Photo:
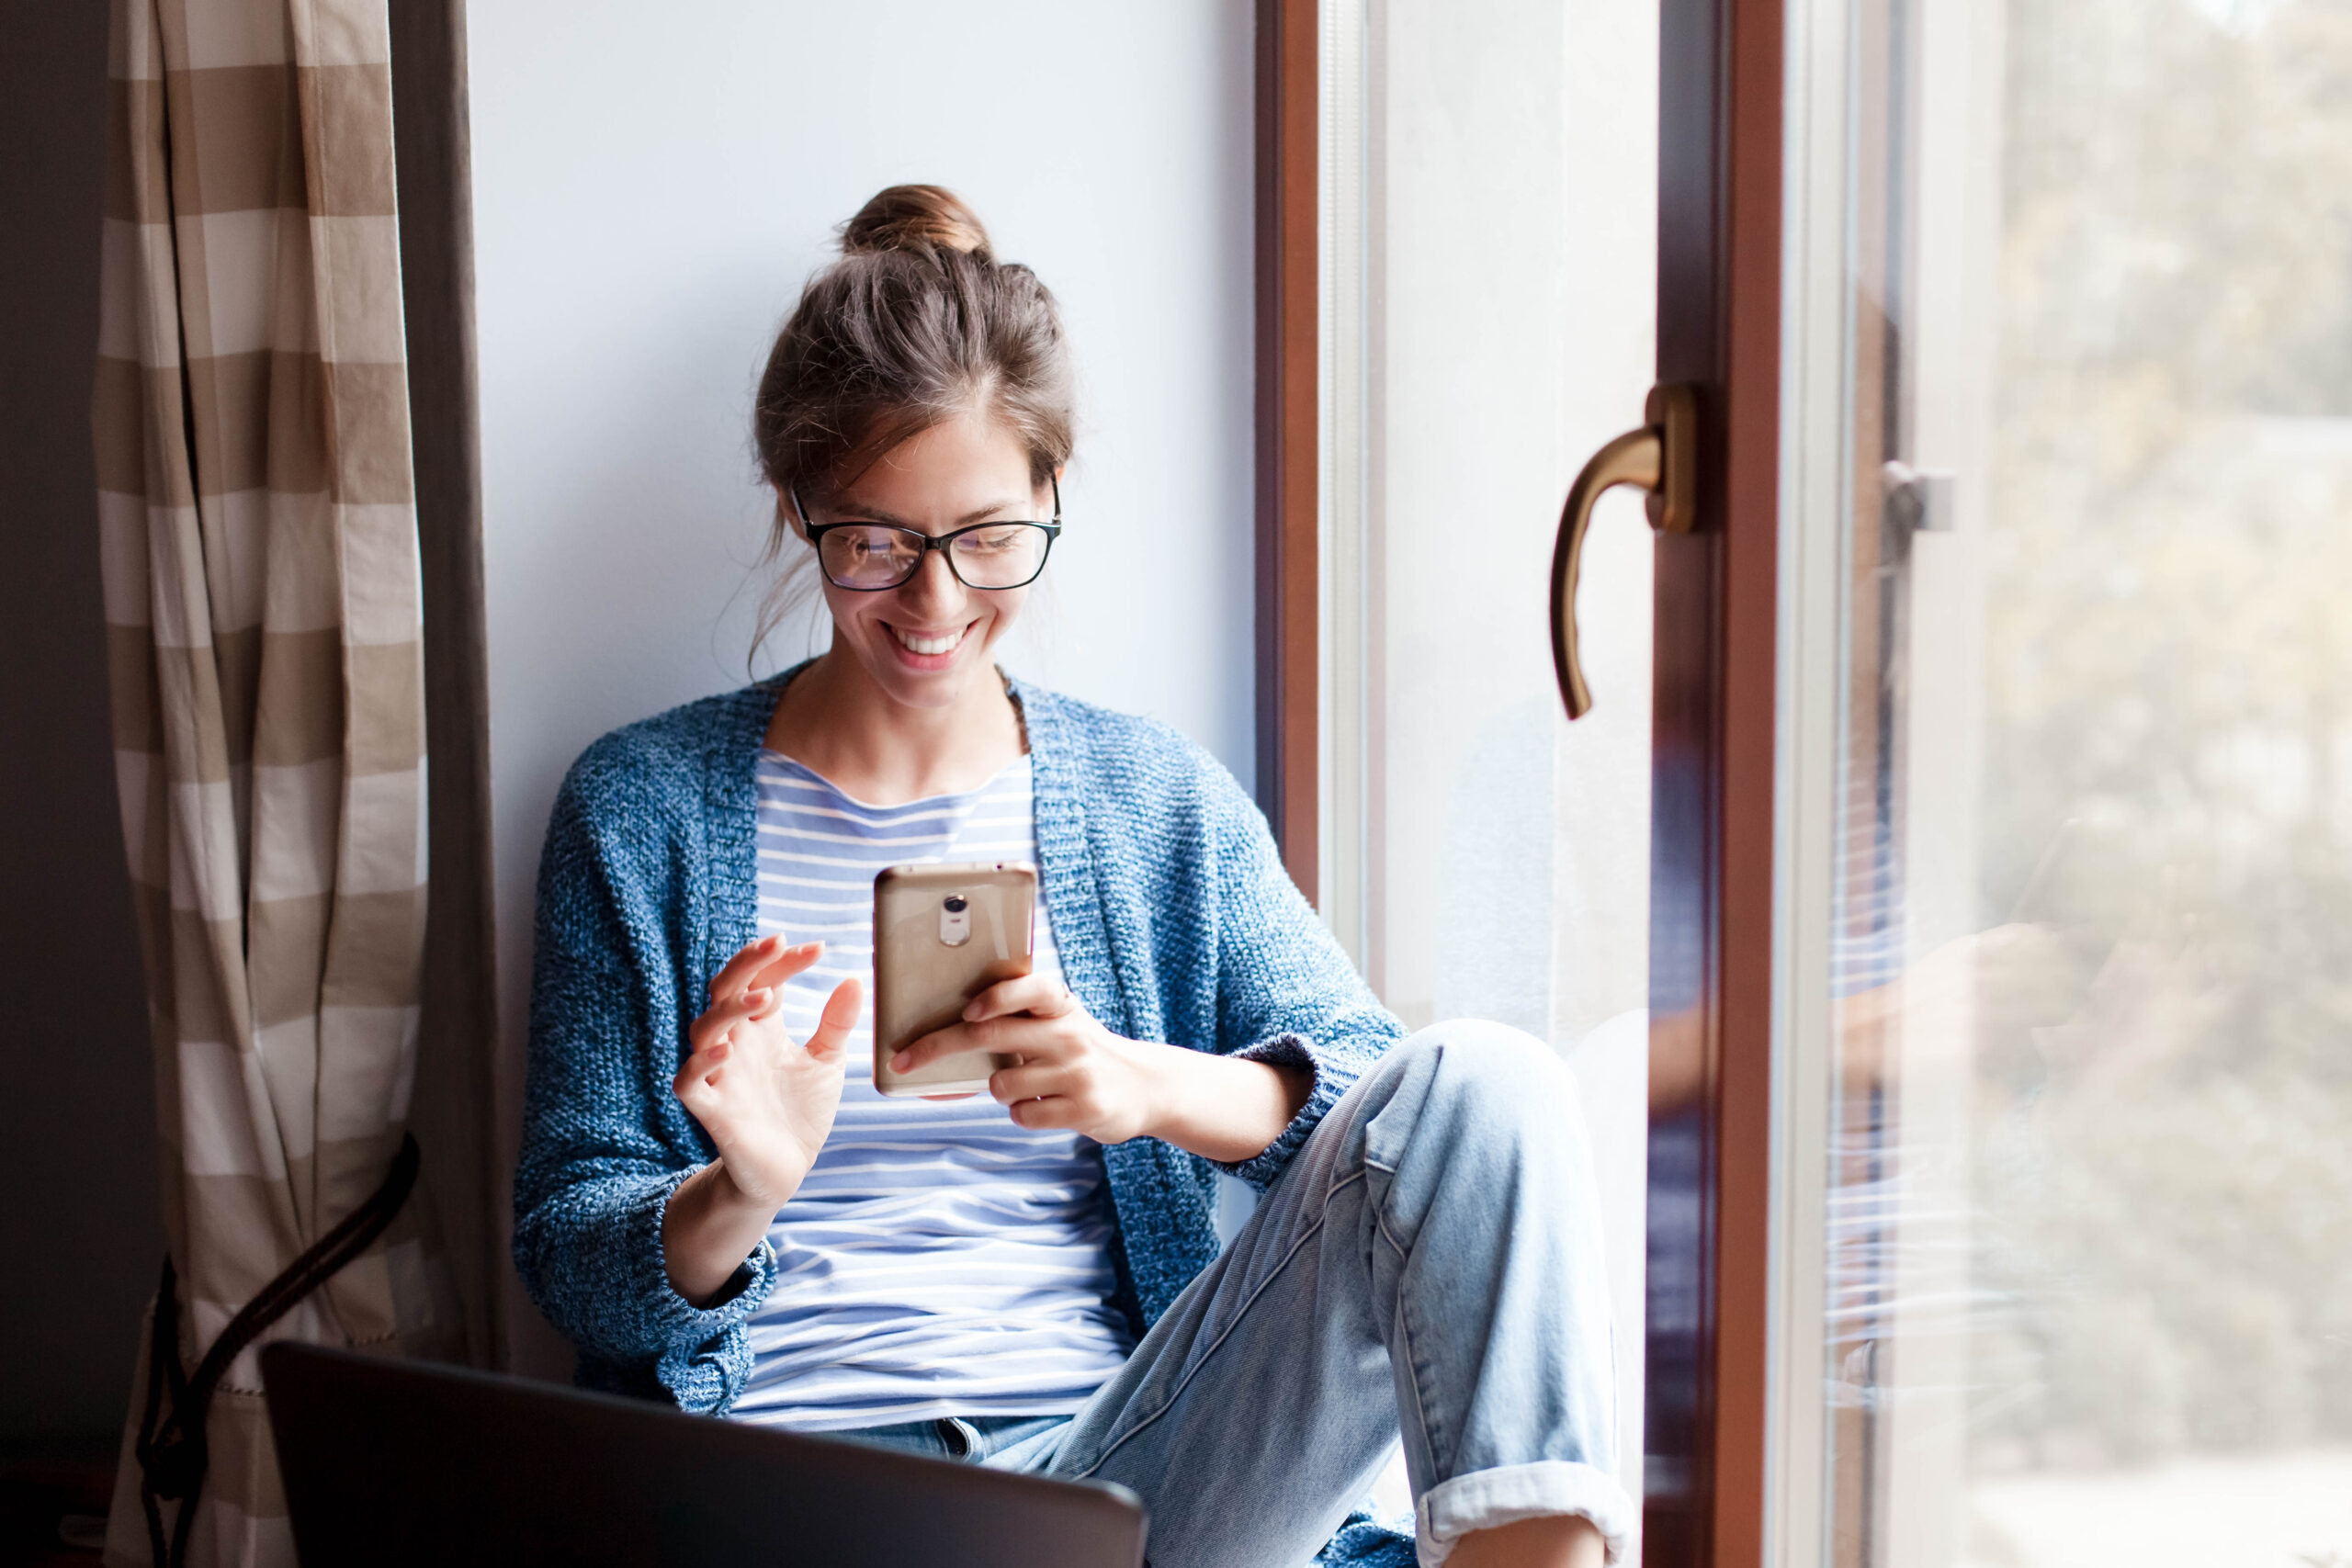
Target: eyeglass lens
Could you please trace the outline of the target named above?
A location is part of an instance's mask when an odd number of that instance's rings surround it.
[[[850,525],[826,530],[820,540],[820,560],[826,574],[837,586],[872,591],[897,586],[913,576],[925,551],[919,536],[895,527]],[[1042,569],[1049,539],[1046,529],[1027,522],[977,528],[956,536],[946,547],[955,573],[967,586],[982,589],[1016,588],[1033,580]]]

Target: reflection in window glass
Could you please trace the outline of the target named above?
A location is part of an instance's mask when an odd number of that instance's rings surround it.
[[[2352,1563],[2352,9],[2335,0],[2015,0],[2005,12],[1940,0],[1859,0],[1854,27],[1842,711],[1830,969],[1834,1055],[1825,1297],[1830,1561],[1981,1568]]]

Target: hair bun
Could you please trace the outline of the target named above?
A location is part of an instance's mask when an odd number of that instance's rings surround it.
[[[989,257],[989,237],[979,220],[961,199],[943,187],[924,184],[889,186],[876,194],[842,227],[842,248],[845,254],[893,252],[958,252],[984,260]]]

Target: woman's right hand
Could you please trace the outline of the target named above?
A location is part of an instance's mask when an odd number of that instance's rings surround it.
[[[846,1042],[860,1012],[863,987],[855,978],[842,980],[826,1002],[819,1025],[805,1043],[793,1041],[778,1019],[784,983],[815,964],[824,949],[816,942],[789,947],[776,935],[748,945],[724,966],[709,984],[710,1007],[688,1027],[693,1052],[675,1077],[673,1089],[716,1145],[729,1182],[745,1201],[774,1213],[797,1191],[830,1134],[842,1093]]]
[[[855,978],[842,981],[828,999],[816,1030],[805,1043],[794,1042],[777,1019],[783,984],[812,965],[823,951],[820,942],[786,947],[778,936],[745,947],[711,980],[709,1007],[687,1030],[693,1052],[673,1080],[673,1091],[716,1145],[720,1156],[675,1188],[664,1211],[662,1244],[666,1271],[674,1290],[697,1307],[714,1303],[813,1166],[831,1129],[842,1093],[846,1043],[862,1006],[862,987]]]

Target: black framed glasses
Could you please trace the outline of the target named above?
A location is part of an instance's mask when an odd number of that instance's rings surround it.
[[[970,590],[1001,591],[1024,587],[1040,574],[1062,525],[1057,476],[1052,476],[1054,513],[1050,522],[1004,520],[976,524],[933,536],[912,527],[861,521],[810,525],[795,491],[788,492],[805,534],[816,549],[822,572],[834,586],[853,592],[880,592],[901,586],[917,575],[929,550],[939,550],[958,581]]]

